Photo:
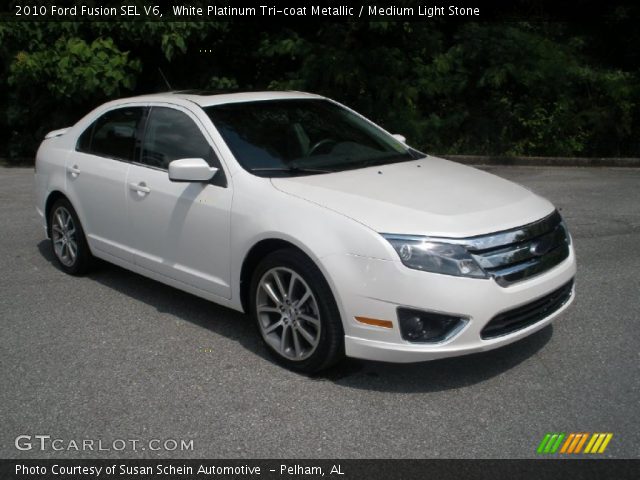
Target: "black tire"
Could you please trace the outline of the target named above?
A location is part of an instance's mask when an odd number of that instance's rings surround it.
[[[326,369],[342,360],[344,356],[344,332],[339,311],[329,285],[318,267],[303,253],[292,248],[275,251],[265,257],[259,264],[253,274],[250,291],[250,313],[268,350],[278,363],[294,371],[310,374]],[[273,319],[272,326],[276,323],[285,321],[286,313],[274,312],[266,314],[262,311],[266,305],[262,302],[260,315],[258,311],[258,297],[266,295],[264,285],[260,287],[260,282],[269,278],[274,280],[273,271],[280,272],[285,276],[290,271],[300,277],[294,283],[294,291],[301,292],[305,289],[310,290],[312,294],[306,302],[301,303],[298,312],[306,312],[298,317],[295,312],[291,314],[288,336],[289,343],[294,344],[293,337],[297,337],[297,344],[294,352],[293,344],[289,350],[293,356],[299,353],[298,347],[308,347],[306,352],[300,352],[308,357],[299,359],[295,359],[280,352],[274,345],[278,340],[270,335],[277,335],[279,331],[284,332],[284,325],[276,328],[273,334],[264,332],[269,329],[262,324]],[[314,347],[299,331],[304,330],[307,335],[315,333],[317,342]],[[313,316],[314,324],[308,323],[303,318],[309,319]],[[272,306],[267,308],[279,308],[274,300]],[[319,320],[319,331],[314,327]]]
[[[80,221],[74,209],[69,201],[65,198],[61,198],[55,202],[50,211],[49,220],[49,227],[50,231],[52,252],[58,264],[63,271],[72,275],[82,275],[88,272],[91,268],[94,260],[86,240],[85,234]],[[56,216],[60,216],[65,220],[64,213],[69,214],[70,220],[69,227],[67,233],[73,228],[73,232],[63,240],[60,240],[66,235],[61,235],[59,225],[60,221]],[[75,255],[72,255],[70,245],[75,245]],[[66,245],[61,247],[61,241]]]

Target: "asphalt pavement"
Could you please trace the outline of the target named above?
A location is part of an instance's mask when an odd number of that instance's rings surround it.
[[[488,353],[418,364],[400,365],[350,360],[316,378],[292,373],[272,363],[247,317],[106,263],[86,277],[69,277],[56,267],[33,206],[33,169],[0,167],[0,458],[240,458],[427,458],[442,457],[531,458],[546,432],[610,432],[614,435],[603,457],[640,458],[640,169],[488,167],[491,172],[520,183],[553,201],[561,210],[572,233],[578,257],[577,296],[575,304],[551,326],[515,344]],[[94,450],[81,446],[90,439]]]

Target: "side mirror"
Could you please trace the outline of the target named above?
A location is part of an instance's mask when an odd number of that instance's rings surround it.
[[[218,169],[214,167],[210,167],[204,159],[198,158],[187,158],[175,160],[169,163],[168,171],[169,179],[175,182],[207,182],[217,173]]]
[[[405,142],[406,144],[406,137],[400,134],[394,134],[391,136],[400,142],[404,144]]]

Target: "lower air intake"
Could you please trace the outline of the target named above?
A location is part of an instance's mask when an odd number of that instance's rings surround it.
[[[545,296],[526,304],[508,311],[501,313],[496,316],[485,326],[481,332],[481,338],[486,340],[506,335],[527,327],[547,317],[565,305],[572,295],[573,279],[566,284]]]

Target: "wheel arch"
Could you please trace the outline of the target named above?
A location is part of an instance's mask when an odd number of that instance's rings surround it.
[[[51,210],[56,201],[60,199],[65,199],[71,203],[70,199],[62,192],[58,190],[52,190],[48,195],[45,204],[45,208],[44,215],[45,213],[46,231],[47,237],[51,239],[51,231],[50,218]]]
[[[240,272],[240,280],[239,285],[241,306],[244,312],[249,312],[251,279],[259,263],[268,255],[278,250],[285,249],[293,249],[299,252],[309,259],[318,269],[321,272],[337,300],[332,284],[326,273],[318,261],[303,248],[290,241],[275,237],[273,238],[266,238],[259,241],[250,248],[244,258]]]

